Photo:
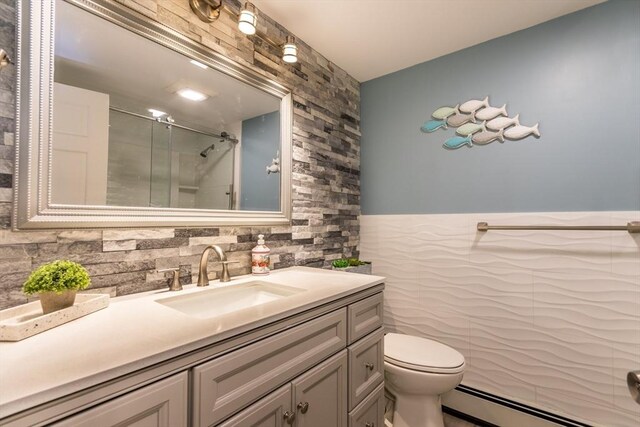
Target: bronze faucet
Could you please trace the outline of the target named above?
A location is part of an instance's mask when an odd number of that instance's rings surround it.
[[[204,250],[201,256],[199,267],[198,281],[197,286],[201,287],[210,285],[209,284],[207,264],[210,253],[212,249],[217,255],[223,267],[220,279],[220,282],[229,282],[231,279],[228,269],[228,264],[237,262],[239,261],[228,261],[222,248],[217,245],[209,245]]]

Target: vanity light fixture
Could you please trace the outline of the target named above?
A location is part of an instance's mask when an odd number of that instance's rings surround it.
[[[238,16],[238,30],[247,35],[254,35],[268,43],[274,47],[282,49],[282,60],[287,63],[292,64],[297,62],[297,47],[295,43],[295,37],[290,35],[286,37],[284,45],[275,42],[266,35],[258,31],[256,27],[257,23],[257,15],[255,6],[250,2],[246,1]],[[219,16],[221,11],[224,7],[223,0],[189,0],[189,4],[194,12],[202,21],[210,23],[216,20]],[[190,61],[196,65],[197,61]],[[227,12],[233,13],[227,8]]]
[[[251,2],[246,2],[238,17],[238,29],[243,33],[247,35],[252,35],[256,33],[256,29],[257,19],[255,11],[255,7]]]
[[[189,0],[190,7],[197,16],[204,22],[210,23],[215,21],[219,17],[222,6],[222,0]]]
[[[184,88],[177,91],[177,94],[187,99],[192,101],[199,102],[204,100],[208,98],[208,96],[202,93],[192,89],[188,88]]]
[[[295,37],[290,35],[286,36],[286,41],[282,49],[283,54],[282,58],[284,62],[291,63],[297,63],[297,47],[295,43]]]
[[[149,110],[148,108],[148,112],[150,112],[154,118],[158,118],[163,116],[167,114],[167,113],[164,112],[159,110],[150,108]]]
[[[204,69],[208,69],[208,66],[202,63],[195,60],[190,60],[190,63],[200,68]]]

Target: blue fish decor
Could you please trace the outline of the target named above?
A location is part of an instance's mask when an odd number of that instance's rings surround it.
[[[431,115],[433,119],[425,122],[421,127],[422,132],[431,133],[440,129],[447,130],[451,128],[456,128],[456,135],[444,141],[443,147],[450,150],[454,150],[466,145],[470,147],[476,145],[485,146],[496,140],[503,142],[507,140],[515,141],[524,139],[531,136],[539,138],[540,132],[538,123],[531,127],[520,124],[519,113],[510,118],[505,104],[500,107],[490,106],[489,95],[481,99],[471,99],[457,104],[453,107],[447,106],[442,106],[433,111]]]
[[[423,132],[430,133],[442,128],[447,130],[447,122],[444,120],[432,120],[425,122],[421,127],[421,131]]]
[[[472,146],[472,134],[463,137],[461,136],[457,136],[447,139],[443,145],[443,147],[449,149],[454,150],[452,149],[457,149],[465,145]]]

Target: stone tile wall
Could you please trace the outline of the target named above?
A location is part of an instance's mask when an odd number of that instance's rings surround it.
[[[0,309],[27,302],[20,287],[32,269],[53,259],[70,259],[84,264],[92,276],[92,291],[106,292],[116,296],[165,287],[169,278],[156,269],[180,266],[182,279],[186,284],[196,281],[199,256],[206,244],[219,244],[237,264],[232,264],[231,273],[236,275],[250,272],[250,253],[259,233],[264,233],[273,254],[272,258],[275,268],[302,265],[325,267],[334,259],[344,256],[358,256],[360,202],[359,83],[298,38],[299,62],[293,66],[282,63],[279,51],[258,39],[245,36],[237,30],[236,17],[241,3],[235,0],[224,0],[227,9],[214,24],[202,23],[189,9],[188,0],[117,0],[123,4],[156,20],[292,89],[294,102],[293,135],[293,220],[290,227],[249,227],[133,229],[77,230],[25,232],[10,231],[14,151],[15,66],[9,65],[0,71]],[[15,59],[15,0],[0,0],[0,45]],[[258,28],[275,39],[283,40],[287,30],[263,14],[259,14]],[[212,262],[209,269],[211,278],[216,277],[221,268]]]

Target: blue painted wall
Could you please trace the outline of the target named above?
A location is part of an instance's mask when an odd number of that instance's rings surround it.
[[[612,0],[591,8],[363,83],[361,87],[361,197],[363,214],[578,211],[640,210],[640,0]],[[453,130],[425,134],[418,129],[436,108],[472,99],[482,99],[489,94],[491,105],[499,107],[506,103],[511,116],[520,112],[521,124],[530,125],[540,122],[541,137],[448,151],[441,147],[444,140],[454,134]]]
[[[280,174],[266,174],[266,166],[271,165],[272,161],[280,147],[280,116],[278,111],[255,117],[242,122],[241,165],[241,182],[240,209],[245,210],[280,211]]]

